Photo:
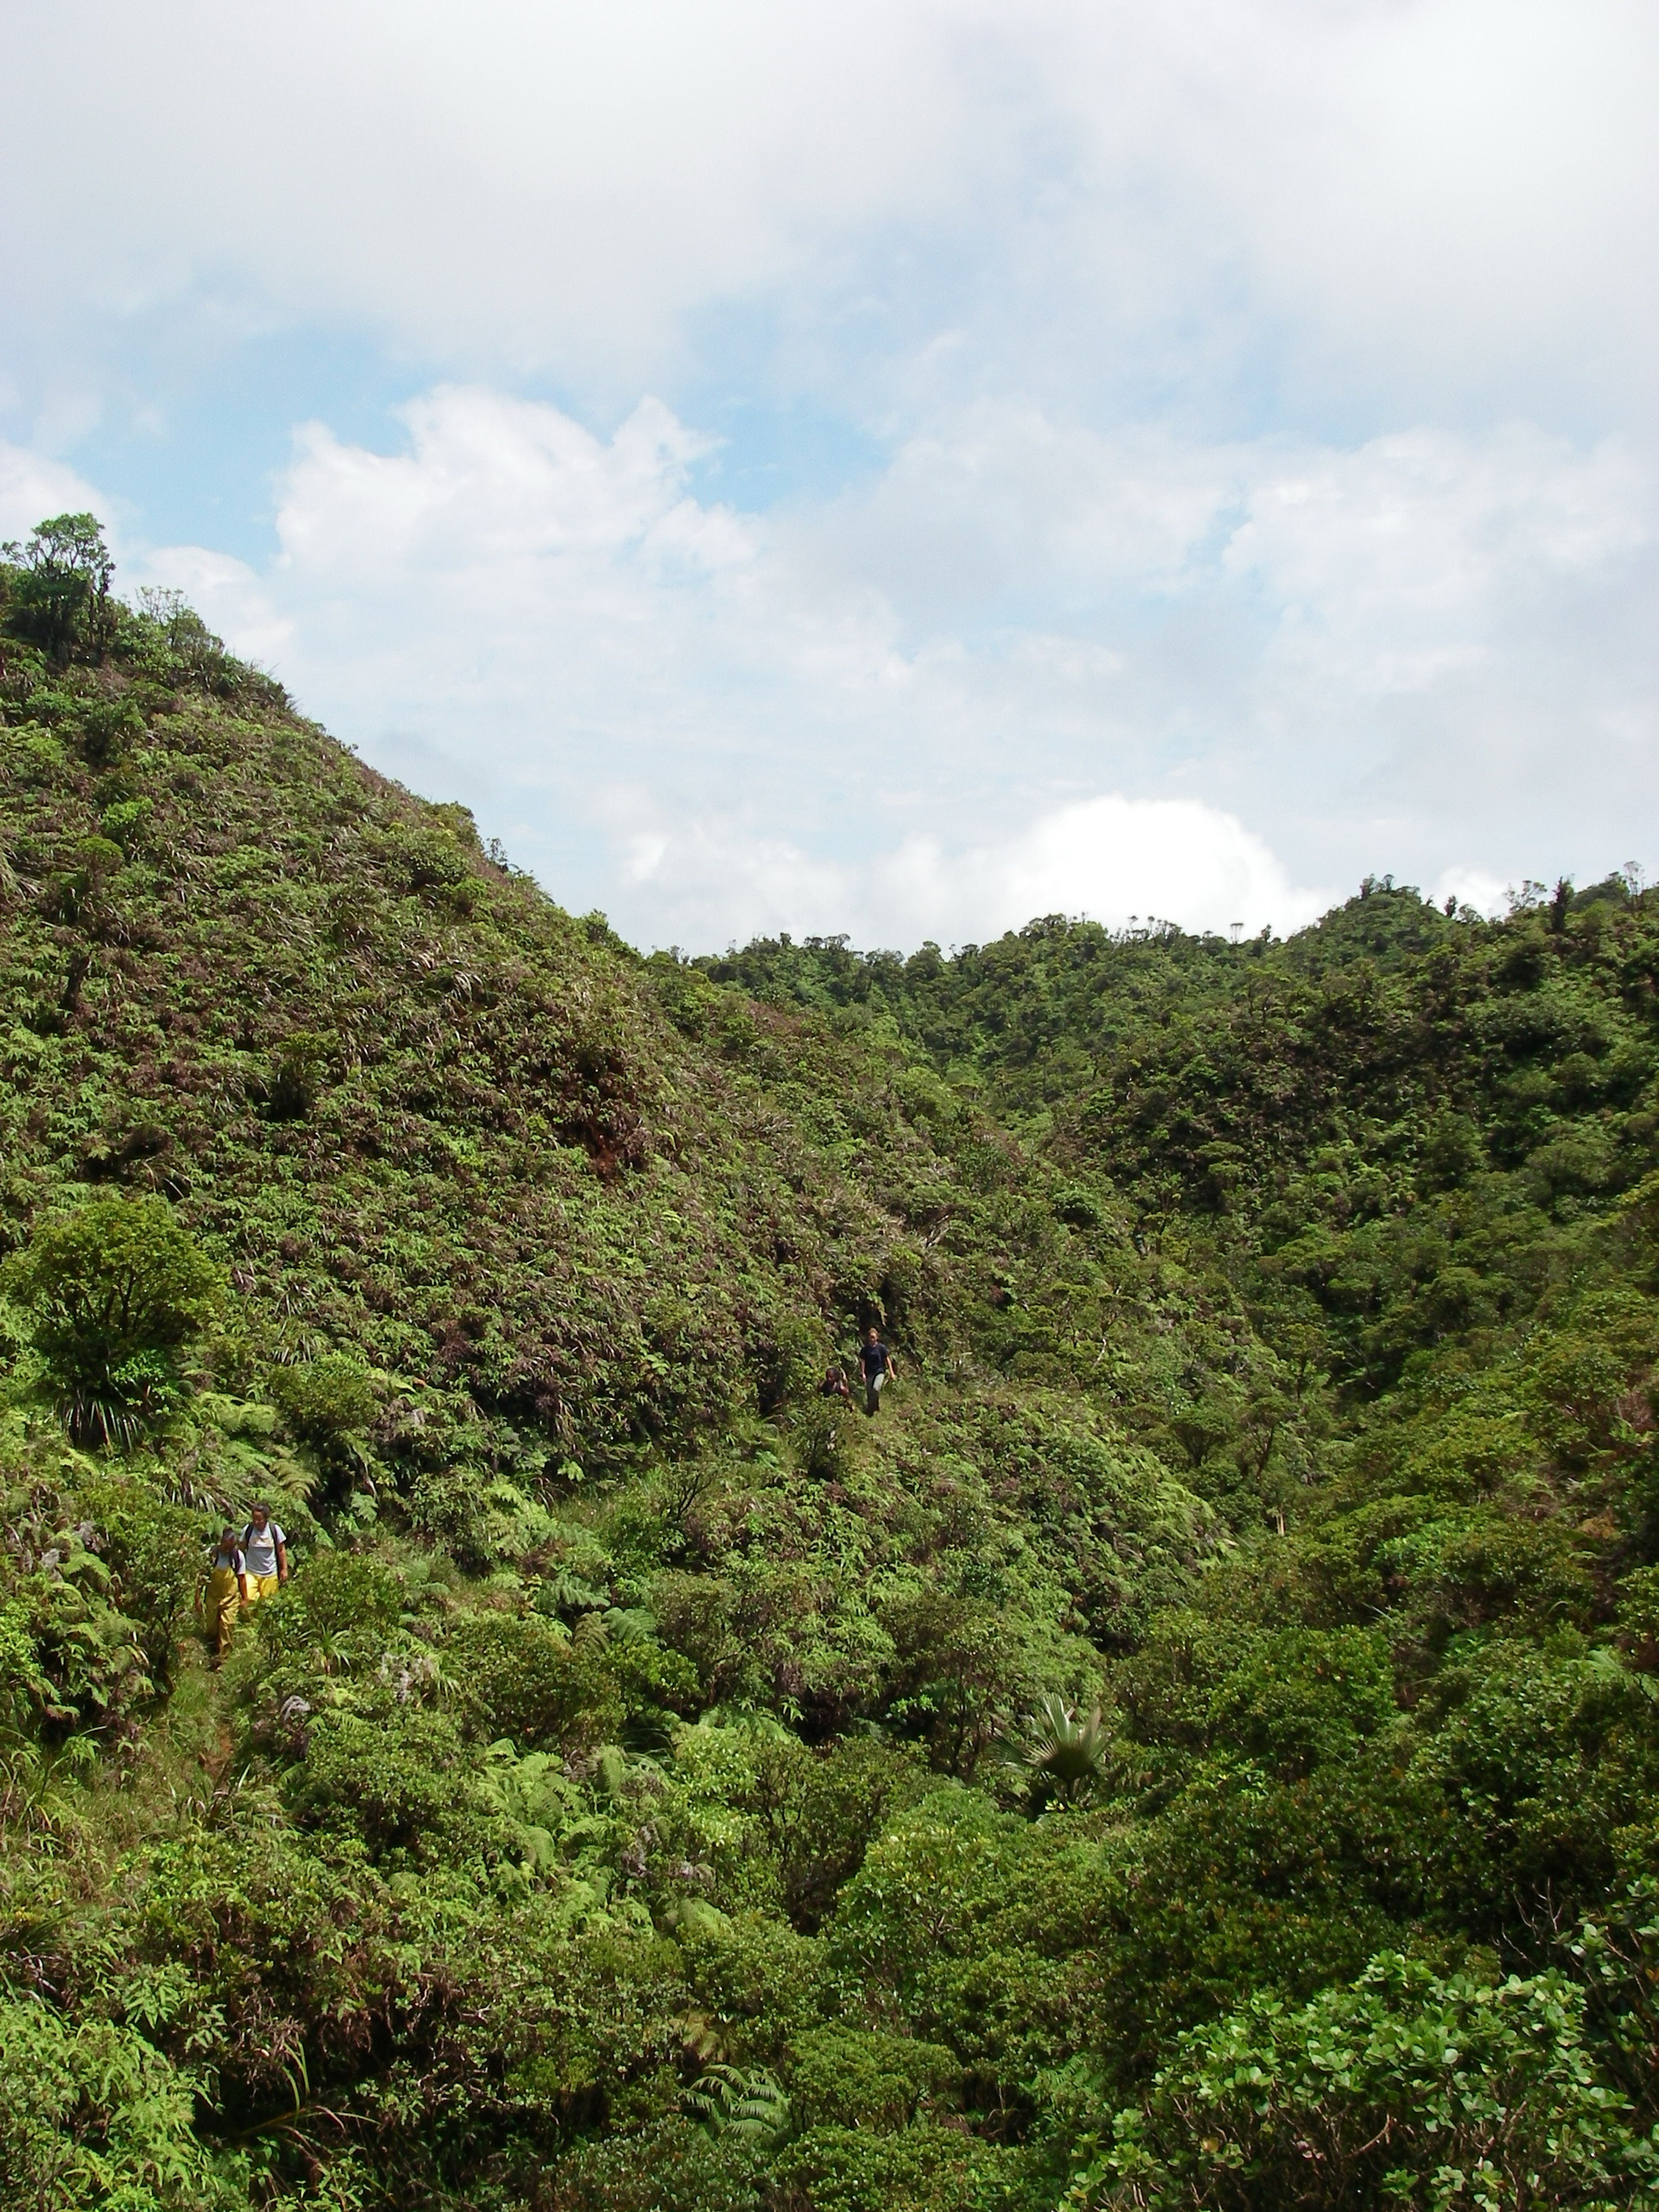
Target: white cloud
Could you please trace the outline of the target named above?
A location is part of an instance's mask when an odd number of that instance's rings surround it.
[[[278,525],[285,562],[318,576],[341,575],[355,587],[383,574],[453,568],[456,545],[489,565],[545,556],[606,556],[648,542],[653,560],[719,556],[718,527],[680,495],[687,465],[706,445],[653,399],[642,400],[607,444],[555,409],[490,393],[441,389],[402,410],[411,437],[409,453],[389,457],[343,445],[321,423],[300,433],[298,457],[285,479]]]
[[[910,950],[928,939],[945,945],[983,940],[1047,914],[1086,915],[1115,927],[1171,920],[1194,930],[1290,930],[1314,920],[1335,895],[1296,888],[1267,847],[1231,816],[1193,800],[1134,800],[1111,794],[1058,809],[977,847],[951,851],[936,837],[913,833],[896,848],[838,863],[717,818],[625,830],[618,841],[623,880],[652,898],[659,939],[702,948],[763,933],[847,934],[859,944]]]
[[[74,470],[35,453],[0,441],[0,541],[24,538],[40,520],[64,513],[95,513],[108,525],[112,507]]]
[[[1172,919],[1188,927],[1223,931],[1238,925],[1252,935],[1268,924],[1281,931],[1311,921],[1336,894],[1296,889],[1268,847],[1233,817],[1194,800],[1133,800],[1112,794],[1066,807],[1040,818],[1006,846],[946,862],[932,843],[913,845],[923,883],[945,879],[960,911],[988,908],[994,925],[1009,926],[1042,912],[1082,911],[1115,923],[1132,917]],[[993,888],[986,899],[980,885],[988,878]]]
[[[1053,908],[1279,927],[1306,910],[1297,884],[1336,884],[1383,869],[1428,883],[1456,868],[1498,879],[1606,866],[1645,807],[1655,756],[1652,487],[1634,454],[1607,443],[1585,450],[1521,425],[1481,439],[1422,432],[1345,447],[1269,440],[1211,446],[1150,428],[1104,438],[1021,406],[978,404],[906,443],[869,491],[759,517],[698,498],[691,473],[702,441],[659,402],[642,400],[606,441],[553,409],[475,387],[441,387],[406,410],[407,447],[379,455],[310,427],[279,489],[280,557],[262,574],[188,549],[154,556],[153,574],[186,585],[233,641],[274,662],[311,709],[416,786],[465,799],[566,903],[602,905],[638,938],[701,945],[762,926],[974,938]]]

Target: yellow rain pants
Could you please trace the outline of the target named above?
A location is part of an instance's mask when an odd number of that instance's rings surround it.
[[[222,1657],[230,1648],[240,1607],[240,1595],[237,1574],[228,1567],[216,1567],[211,1571],[207,1585],[205,1610],[208,1629],[215,1635],[219,1655]]]

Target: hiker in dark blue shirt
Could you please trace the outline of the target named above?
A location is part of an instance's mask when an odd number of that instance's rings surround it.
[[[865,1409],[866,1415],[874,1416],[879,1410],[881,1392],[890,1379],[896,1378],[896,1363],[890,1349],[882,1339],[877,1326],[870,1325],[860,1352],[860,1368],[865,1389]]]

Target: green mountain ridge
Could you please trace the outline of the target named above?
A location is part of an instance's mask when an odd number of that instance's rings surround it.
[[[860,956],[837,939],[645,959],[485,852],[465,809],[427,805],[364,768],[168,599],[124,607],[86,518],[60,518],[0,564],[0,2202],[21,2205],[855,2212],[864,2207],[1623,2206],[1659,2201],[1654,1981],[1659,1919],[1659,900],[1630,876],[1528,894],[1497,923],[1381,881],[1285,943],[1042,920],[986,946]],[[192,1613],[214,1538],[264,1497],[288,1532],[293,1579],[240,1622],[221,1668]],[[875,1323],[900,1364],[875,1418],[817,1387]]]

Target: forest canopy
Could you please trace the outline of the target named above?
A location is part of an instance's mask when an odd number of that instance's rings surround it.
[[[1375,878],[1310,930],[1246,942],[1046,917],[990,945],[900,956],[781,938],[714,958],[643,957],[484,850],[464,808],[426,804],[364,768],[172,598],[121,601],[95,521],[63,516],[0,562],[0,2197],[24,2207],[493,2212],[1620,2206],[1659,2203],[1655,1997],[1659,1874],[1659,901],[1635,872],[1526,889],[1497,921]],[[226,1529],[240,1559],[258,1503],[282,1532],[285,1574],[251,1604],[209,1575]],[[868,1413],[858,1348],[874,1328],[896,1375]]]

